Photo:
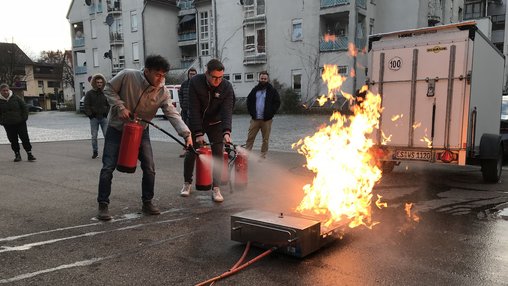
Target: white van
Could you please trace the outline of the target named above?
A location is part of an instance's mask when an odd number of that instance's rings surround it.
[[[165,86],[169,91],[173,104],[176,108],[178,112],[181,112],[181,107],[179,101],[178,92],[180,88],[180,85],[165,85]],[[156,117],[164,117],[163,111],[159,108],[156,114]]]

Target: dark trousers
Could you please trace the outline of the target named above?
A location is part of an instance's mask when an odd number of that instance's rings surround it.
[[[223,141],[222,128],[221,124],[214,124],[216,125],[209,126],[204,131],[208,138],[209,142],[211,145],[213,161],[213,187],[217,187],[220,186],[222,173],[223,163]],[[195,153],[191,151],[187,151],[184,161],[184,181],[192,184],[192,180],[196,157]],[[195,136],[193,133],[193,142],[195,142]],[[199,146],[195,146],[196,150]]]
[[[20,145],[19,147],[18,136],[21,139],[23,147],[25,151],[30,152],[32,149],[29,138],[27,128],[26,121],[23,122],[18,124],[8,125],[4,125],[4,128],[7,134],[8,139],[11,145],[11,149],[16,153],[20,151]]]
[[[98,194],[97,201],[100,203],[110,203],[109,197],[111,193],[111,187],[113,176],[113,172],[116,168],[119,154],[122,132],[114,128],[107,128],[104,145],[102,160],[103,166],[100,172],[99,179]],[[151,201],[154,196],[155,176],[155,168],[148,126],[143,132],[138,156],[143,174],[141,186],[142,192],[142,198],[141,196],[142,202]]]

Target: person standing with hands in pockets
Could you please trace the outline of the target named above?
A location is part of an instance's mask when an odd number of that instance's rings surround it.
[[[92,158],[94,159],[98,157],[98,143],[97,139],[99,127],[100,126],[101,130],[104,137],[106,132],[107,126],[107,117],[109,110],[109,104],[104,94],[104,88],[106,81],[105,77],[101,74],[96,74],[91,77],[90,83],[93,88],[87,92],[85,96],[84,105],[84,113],[88,116],[90,120],[91,136],[93,153]]]
[[[246,144],[246,149],[251,151],[257,134],[261,129],[262,140],[261,153],[260,158],[265,159],[268,151],[269,141],[269,137],[271,132],[272,120],[279,108],[281,103],[279,95],[277,91],[269,82],[269,73],[263,70],[259,75],[259,83],[252,89],[247,98],[247,107],[251,117]]]
[[[108,129],[106,133],[102,160],[103,166],[100,172],[97,201],[99,205],[98,220],[111,220],[108,208],[113,172],[117,165],[123,128],[126,123],[136,116],[148,121],[153,119],[158,109],[161,108],[168,119],[179,135],[184,138],[188,147],[192,146],[192,141],[189,129],[172,103],[168,89],[164,86],[166,74],[170,67],[166,59],[158,55],[146,57],[144,70],[124,69],[108,82],[104,92],[111,107],[109,115]],[[153,204],[155,181],[155,167],[149,132],[149,126],[144,122],[140,122],[144,127],[142,135],[138,158],[143,172],[141,187],[142,212],[148,215],[159,215],[161,210]]]
[[[188,77],[188,79],[184,81],[181,85],[179,90],[178,91],[179,102],[181,107],[181,114],[182,118],[187,125],[189,125],[189,91],[190,81],[197,73],[196,69],[194,68],[190,68],[187,73]],[[185,151],[184,153],[179,156],[181,157],[185,157]]]
[[[212,200],[216,202],[221,202],[224,200],[219,187],[221,181],[223,156],[223,143],[231,144],[232,116],[235,98],[235,96],[232,85],[229,81],[223,79],[224,71],[224,66],[218,59],[211,59],[206,66],[206,72],[195,76],[191,79],[189,89],[189,126],[192,132],[194,143],[199,146],[203,145],[205,141],[204,135],[206,134],[211,145],[213,161],[213,167]],[[184,184],[180,193],[181,196],[186,197],[190,195],[192,179],[196,155],[193,152],[187,151],[184,161]]]

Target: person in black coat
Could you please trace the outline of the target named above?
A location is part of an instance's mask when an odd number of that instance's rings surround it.
[[[94,159],[98,157],[98,141],[97,139],[99,127],[100,126],[104,137],[107,129],[107,117],[109,112],[110,106],[104,93],[104,89],[106,82],[105,77],[101,74],[94,74],[90,82],[92,89],[86,93],[84,103],[84,112],[90,118],[91,137],[93,153],[92,158]]]
[[[220,187],[222,172],[222,164],[218,164],[223,161],[223,151],[224,143],[231,144],[232,116],[235,99],[235,95],[231,83],[223,78],[224,72],[224,66],[218,59],[211,59],[206,66],[207,68],[205,73],[196,75],[190,80],[189,91],[189,127],[192,133],[194,145],[198,147],[203,145],[205,141],[204,135],[206,134],[211,145],[212,155],[214,159],[213,172],[212,195],[212,200],[216,202],[222,202],[224,199],[220,191]],[[184,184],[180,193],[181,196],[186,197],[190,195],[195,159],[195,154],[191,151],[187,151],[184,161]]]
[[[18,141],[18,135],[21,140],[23,147],[27,153],[27,157],[29,161],[35,161],[36,159],[31,152],[32,148],[28,134],[26,122],[28,118],[28,109],[23,99],[13,94],[12,92],[7,84],[0,84],[0,125],[3,125],[7,135],[8,139],[11,144],[11,148],[15,154],[14,162],[18,162],[21,161],[20,148]]]
[[[280,97],[277,91],[269,82],[269,73],[263,70],[259,75],[259,83],[252,89],[247,98],[247,107],[251,117],[246,144],[246,149],[251,151],[257,134],[261,129],[262,139],[261,153],[260,157],[264,160],[268,151],[269,141],[273,117],[277,112],[281,104]]]

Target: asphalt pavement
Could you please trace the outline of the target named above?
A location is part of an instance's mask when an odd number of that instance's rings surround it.
[[[246,210],[260,210],[275,213],[293,214],[303,195],[302,187],[312,181],[312,174],[303,167],[305,159],[289,147],[294,139],[313,131],[327,117],[281,116],[275,119],[272,136],[274,146],[266,160],[260,161],[256,156],[257,148],[249,160],[249,185],[243,190],[223,186],[224,203],[212,203],[210,191],[194,191],[188,199],[179,196],[183,174],[183,159],[179,157],[181,147],[156,130],[151,130],[157,174],[154,202],[163,210],[160,216],[145,216],[141,214],[141,172],[139,168],[134,174],[114,173],[110,209],[114,219],[108,223],[95,220],[98,175],[101,167],[101,159],[92,159],[86,116],[53,112],[32,115],[28,126],[37,162],[28,162],[24,153],[22,162],[15,163],[4,133],[0,133],[0,270],[0,285],[194,285],[223,273],[232,267],[242,254],[246,245],[231,240],[231,216]],[[508,285],[508,172],[505,168],[500,184],[483,184],[479,167],[433,165],[421,163],[403,163],[392,173],[384,176],[374,189],[388,204],[388,208],[373,211],[373,220],[380,222],[371,229],[360,227],[345,230],[342,235],[304,259],[276,252],[219,281],[214,285]],[[232,141],[242,142],[248,125],[248,116],[236,116]],[[414,203],[413,213],[419,217],[417,221],[407,216],[404,210],[405,203]],[[262,253],[264,249],[252,247],[247,256],[247,261]],[[170,126],[163,120],[157,122],[169,130]]]

